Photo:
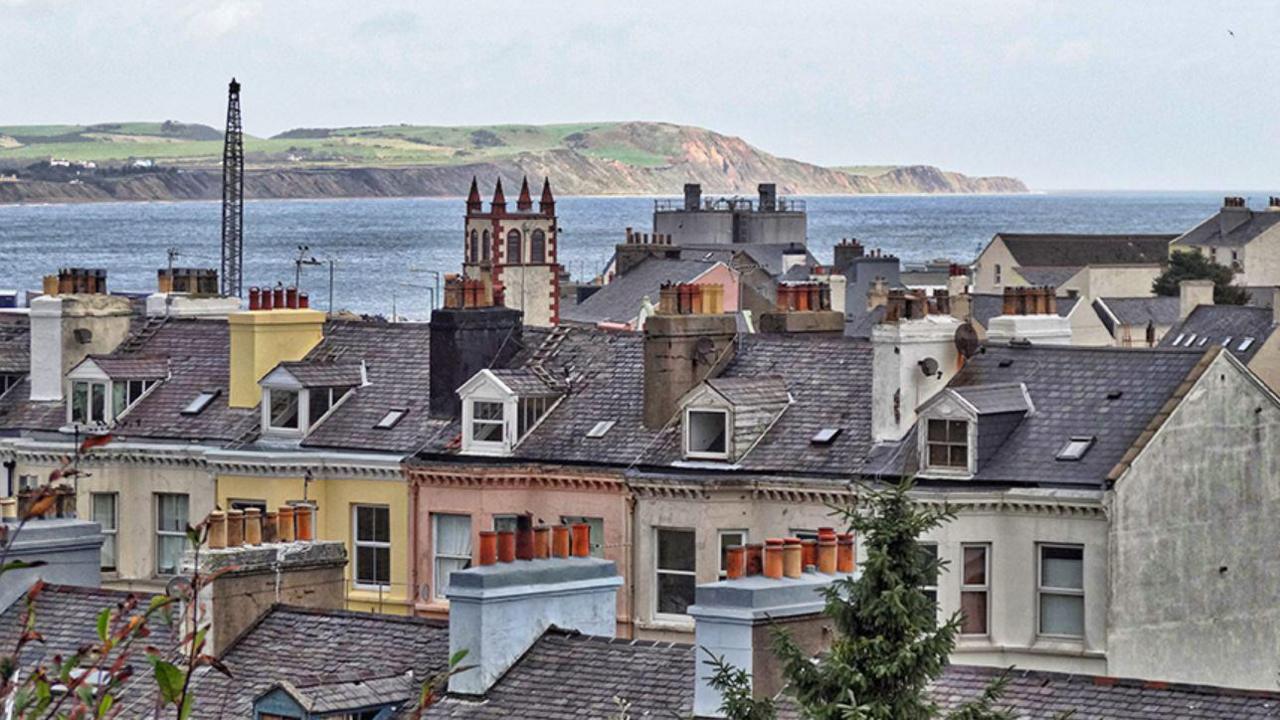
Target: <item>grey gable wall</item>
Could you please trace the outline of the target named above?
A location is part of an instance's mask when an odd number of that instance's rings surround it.
[[[1108,670],[1109,675],[1274,690],[1280,665],[1280,524],[1280,411],[1274,397],[1224,352],[1218,356],[1123,476],[1118,479],[1109,499],[1111,510]]]

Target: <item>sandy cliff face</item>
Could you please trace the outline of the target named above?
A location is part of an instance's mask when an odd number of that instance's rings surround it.
[[[245,184],[247,198],[306,198],[449,196],[464,194],[473,175],[490,179],[501,174],[505,181],[518,183],[521,176],[550,177],[558,194],[678,194],[684,182],[700,182],[705,192],[755,195],[757,183],[774,182],[783,194],[958,193],[1024,192],[1028,189],[1018,180],[1005,177],[970,177],[924,165],[899,167],[874,175],[862,175],[771,155],[738,138],[688,126],[635,122],[602,125],[599,129],[565,135],[562,147],[518,151],[470,163],[382,167],[310,167],[284,164],[248,169]],[[73,202],[80,201],[216,199],[220,197],[220,169],[195,167],[151,173],[82,177],[78,183],[34,181],[0,182],[0,202]]]

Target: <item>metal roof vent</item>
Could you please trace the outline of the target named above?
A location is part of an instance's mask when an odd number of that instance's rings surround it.
[[[1106,398],[1109,400],[1115,400],[1120,399],[1123,395],[1123,391],[1119,390],[1112,390],[1107,393]]]

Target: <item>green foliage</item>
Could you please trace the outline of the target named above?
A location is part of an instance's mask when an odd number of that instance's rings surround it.
[[[1155,294],[1163,296],[1178,296],[1180,292],[1180,283],[1184,280],[1212,280],[1214,284],[1214,304],[1241,305],[1247,304],[1250,298],[1248,291],[1243,288],[1232,284],[1233,274],[1231,269],[1217,263],[1203,255],[1198,249],[1176,251],[1171,254],[1169,265],[1166,270],[1157,277],[1153,283],[1152,289]]]
[[[773,720],[776,716],[775,704],[771,698],[754,698],[752,692],[751,677],[746,671],[731,665],[723,659],[704,649],[710,659],[703,661],[714,669],[714,673],[710,679],[711,686],[720,693],[722,700],[721,710],[729,720]]]

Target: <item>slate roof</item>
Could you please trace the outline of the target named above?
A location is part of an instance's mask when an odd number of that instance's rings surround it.
[[[740,244],[692,244],[679,246],[681,259],[720,260],[733,267],[732,259],[734,255],[740,253],[745,255],[768,274],[776,277],[783,274],[784,256],[803,252],[805,257],[804,264],[807,268],[820,264],[804,245],[797,243],[742,243]]]
[[[280,363],[278,367],[288,371],[304,388],[321,387],[349,387],[361,385],[364,377],[363,364],[358,358],[350,360],[311,360]]]
[[[1275,331],[1272,309],[1248,306],[1218,305],[1201,305],[1196,307],[1184,321],[1173,326],[1163,337],[1159,344],[1160,348],[1186,347],[1189,342],[1192,348],[1224,347],[1245,363],[1249,362],[1265,342]],[[1241,345],[1246,338],[1253,338],[1253,342],[1242,350]]]
[[[137,326],[134,333],[113,353],[95,359],[127,365],[142,357],[141,365],[152,364],[154,358],[167,358],[170,376],[120,418],[116,432],[117,436],[196,441],[232,441],[252,430],[257,422],[257,410],[228,407],[226,400],[229,384],[229,333],[226,321],[168,318]],[[0,424],[7,429],[55,431],[65,423],[65,402],[34,402],[29,400],[30,388],[28,379],[0,399]],[[200,393],[209,390],[220,392],[220,398],[195,415],[184,415],[181,411]]]
[[[371,321],[332,321],[326,326],[325,340],[305,358],[310,363],[329,361],[348,363],[364,361],[369,384],[354,389],[323,423],[313,429],[302,443],[302,447],[322,447],[407,454],[442,440],[450,425],[450,420],[429,417],[428,409],[430,385],[429,359],[430,329],[425,323],[390,323]],[[392,429],[378,429],[374,426],[393,408],[404,408],[409,411]]]
[[[510,718],[536,718],[543,720],[616,717],[627,704],[630,718],[691,718],[694,683],[694,650],[690,645],[664,642],[609,639],[552,629],[545,633],[488,692],[483,703],[450,697],[424,713],[427,719],[464,718],[479,720],[506,720]]]
[[[966,402],[975,408],[979,415],[1014,412],[1025,413],[1032,409],[1027,400],[1026,387],[1021,383],[1005,383],[1007,384],[978,385],[953,388],[952,391]]]
[[[720,377],[707,380],[706,384],[719,393],[729,402],[734,405],[747,404],[787,404],[789,397],[785,378],[780,375],[751,377]]]
[[[984,327],[988,327],[991,319],[1002,314],[1003,310],[1003,294],[971,294],[971,315],[973,320]],[[1079,300],[1079,297],[1056,297],[1056,306],[1059,316],[1068,317]]]
[[[561,392],[547,384],[539,375],[529,368],[494,368],[489,371],[504,385],[519,397],[549,397],[558,396]]]
[[[1056,288],[1064,284],[1079,272],[1084,266],[1039,267],[1033,266],[1018,266],[1015,271],[1033,286],[1046,286]]]
[[[152,355],[129,354],[120,356],[104,355],[91,355],[86,359],[91,361],[109,378],[113,380],[148,380],[165,378],[169,373],[169,360],[166,356]]]
[[[1179,246],[1226,247],[1241,247],[1275,227],[1280,221],[1280,212],[1270,211],[1256,211],[1246,208],[1241,209],[1222,209],[1175,239],[1172,244]]]
[[[56,655],[68,656],[84,646],[98,641],[96,628],[98,615],[106,608],[118,608],[131,597],[137,598],[137,605],[129,617],[144,613],[154,595],[105,589],[48,584],[37,597],[35,604],[35,628],[43,637],[43,642],[28,643],[18,662],[26,670],[51,661]],[[25,594],[0,614],[0,646],[13,649],[25,627],[27,610]],[[122,694],[151,698],[154,691],[149,666],[139,647],[139,654],[131,660],[135,674]],[[175,649],[178,643],[177,630],[158,619],[147,624],[151,633],[144,642],[166,653]]]
[[[1020,275],[1023,268],[1046,267],[1067,267],[1078,268],[1089,265],[1156,264],[1165,265],[1168,261],[1169,244],[1177,235],[1166,234],[1035,234],[999,233],[994,237],[1003,241],[1019,267]]]
[[[26,374],[29,370],[29,354],[30,347],[28,318],[24,315],[0,314],[0,373]]]
[[[658,305],[660,288],[663,283],[672,282],[683,283],[692,281],[713,267],[716,263],[699,260],[656,258],[651,257],[643,261],[625,274],[615,278],[582,302],[572,307],[566,306],[561,308],[562,321],[590,324],[605,322],[627,323],[633,321],[639,313],[643,299],[647,296],[654,305]]]
[[[1093,308],[1109,332],[1115,333],[1117,325],[1135,326],[1144,328],[1150,323],[1157,327],[1166,327],[1176,324],[1179,319],[1181,299],[1175,296],[1156,296],[1152,297],[1103,297],[1094,301]]]
[[[1171,718],[1200,718],[1206,720],[1245,720],[1280,717],[1280,694],[1273,692],[1236,691],[1229,689],[1055,673],[1015,670],[1010,674],[1010,682],[998,707],[1009,710],[1017,720],[1052,720],[1068,716],[1074,720],[1167,720]],[[965,701],[974,699],[1002,670],[995,668],[951,665],[932,688],[933,697],[946,709],[953,709]]]
[[[736,464],[735,471],[853,475],[870,447],[871,346],[867,343],[843,338],[767,335],[740,335],[738,351],[719,376],[720,380],[780,375],[794,400],[751,451]],[[557,352],[545,363],[553,376],[561,376],[570,367],[575,378],[567,395],[515,449],[517,459],[593,464],[670,467],[682,459],[678,425],[655,431],[643,426],[643,336],[636,333],[615,333],[576,327],[565,336]],[[831,445],[811,445],[814,434],[827,427],[842,430]],[[616,421],[604,438],[587,438],[586,433],[600,421]]]
[[[969,387],[1024,382],[1036,411],[1023,418],[989,459],[979,465],[973,481],[1051,486],[1100,487],[1108,475],[1205,355],[1203,350],[1171,350],[1038,346],[1022,347],[992,344],[970,359],[947,386],[962,393]],[[890,477],[917,472],[916,431],[914,427],[901,442],[882,445],[865,467],[866,474]],[[1081,460],[1068,462],[1055,457],[1072,436],[1093,436],[1097,439]],[[1108,397],[1118,391],[1119,397]]]
[[[846,337],[858,339],[870,339],[874,326],[883,321],[887,311],[887,306],[880,306],[871,310],[865,311],[846,311],[845,332]]]
[[[424,679],[414,677],[411,671],[385,677],[338,679],[299,686],[283,679],[260,695],[265,695],[278,688],[286,692],[305,709],[310,713],[327,714],[411,702],[416,703]]]
[[[447,666],[449,642],[447,625],[437,621],[396,616],[333,610],[315,610],[276,604],[225,650],[221,658],[234,675],[230,679],[205,667],[193,681],[197,701],[192,717],[252,717],[251,707],[254,699],[283,679],[298,688],[329,684],[349,685],[357,679],[374,680],[413,671],[415,678],[429,678]]]

